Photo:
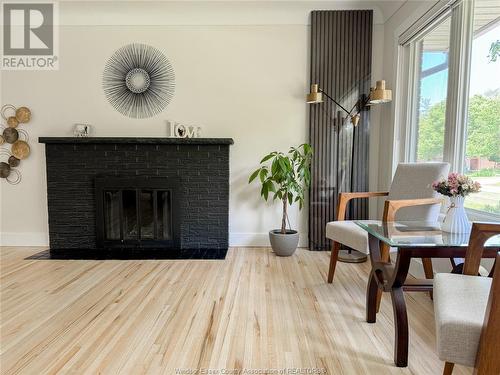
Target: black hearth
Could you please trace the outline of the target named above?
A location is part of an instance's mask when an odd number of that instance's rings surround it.
[[[224,258],[228,247],[229,165],[229,146],[233,143],[232,139],[117,138],[65,138],[40,138],[40,143],[46,143],[47,187],[49,222],[50,254],[52,258],[206,258]]]

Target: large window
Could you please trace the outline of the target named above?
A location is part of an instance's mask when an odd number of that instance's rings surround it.
[[[448,80],[448,57],[450,33],[450,16],[416,43],[418,49],[419,63],[418,88],[418,103],[417,120],[418,134],[416,139],[417,143],[415,149],[416,154],[414,158],[418,161],[442,161],[443,157],[445,126],[445,115]]]
[[[488,0],[475,0],[474,4],[466,0],[456,0],[452,3],[443,1],[432,9],[421,22],[401,36],[401,57],[400,78],[402,82],[399,94],[403,98],[398,116],[400,131],[406,141],[400,153],[401,160],[421,162],[428,161],[449,161],[453,170],[465,173],[482,183],[482,191],[469,197],[465,202],[470,213],[500,217],[500,2]]]
[[[465,160],[464,164],[466,173],[482,184],[481,192],[471,195],[465,202],[466,207],[477,210],[484,211],[500,215],[500,56],[495,55],[495,46],[500,44],[500,22],[487,25],[475,24],[475,30],[472,48],[471,73],[470,78]]]

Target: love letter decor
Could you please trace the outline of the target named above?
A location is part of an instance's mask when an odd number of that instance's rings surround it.
[[[201,137],[201,127],[197,126],[187,125],[172,121],[167,120],[167,125],[168,137],[173,138],[197,138]]]

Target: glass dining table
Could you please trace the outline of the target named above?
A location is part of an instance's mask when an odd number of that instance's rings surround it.
[[[464,258],[468,245],[470,233],[454,234],[441,231],[439,222],[405,221],[385,222],[373,220],[357,220],[356,224],[368,233],[371,265],[371,270],[368,283],[366,301],[366,320],[370,323],[375,323],[379,300],[376,295],[385,292],[390,293],[394,316],[395,333],[394,352],[394,361],[397,367],[406,367],[408,363],[408,346],[409,340],[407,312],[404,296],[404,291],[421,292],[432,292],[433,286],[432,279],[416,279],[408,276],[411,259],[416,258],[430,259],[435,258]],[[500,249],[500,235],[491,238],[485,243],[483,258],[494,258]],[[396,252],[395,262],[391,262],[388,252],[389,249]]]

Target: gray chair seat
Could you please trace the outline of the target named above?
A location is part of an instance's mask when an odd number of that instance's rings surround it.
[[[368,236],[367,232],[352,221],[335,221],[333,222],[328,222],[326,226],[326,237],[332,240],[340,243],[354,249],[367,254],[369,253],[368,240]]]
[[[440,273],[435,275],[434,284],[434,304],[437,342],[437,346],[439,358],[445,361],[470,366],[474,366],[485,315],[492,279],[487,277],[482,277]]]

